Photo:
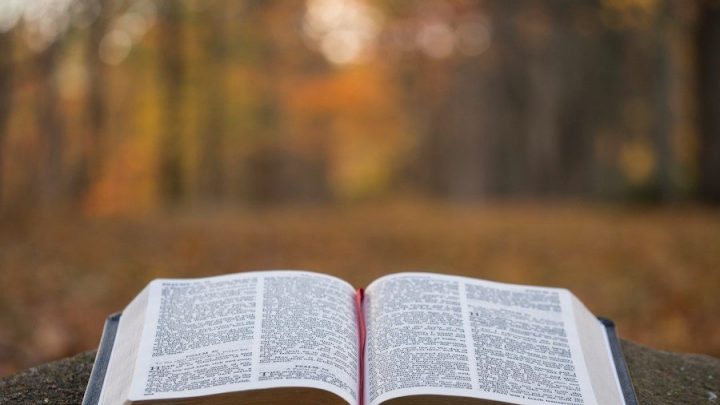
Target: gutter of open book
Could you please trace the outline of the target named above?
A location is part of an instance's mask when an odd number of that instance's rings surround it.
[[[358,288],[355,294],[355,303],[358,322],[359,352],[359,385],[358,390],[359,400],[359,405],[364,405],[364,396],[365,388],[364,384],[365,368],[364,366],[365,362],[365,350],[366,332],[365,317],[363,308],[364,296],[364,289]]]

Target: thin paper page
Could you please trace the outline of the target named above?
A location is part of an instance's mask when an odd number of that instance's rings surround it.
[[[471,397],[520,404],[596,404],[576,330],[570,293],[566,290],[502,284],[459,277],[419,273],[402,273],[382,278],[371,284],[366,291],[367,348],[366,353],[366,397],[370,405],[378,404],[392,398],[414,395],[442,395]]]
[[[579,336],[582,342],[584,356],[589,366],[588,370],[592,380],[593,389],[600,404],[625,404],[614,360],[610,348],[606,329],[599,321],[576,297],[572,297],[574,315],[578,329]]]
[[[354,291],[350,285],[333,277],[308,272],[274,271],[249,273],[192,280],[157,280],[150,284],[148,315],[130,395],[131,400],[182,398],[245,390],[281,387],[309,387],[330,391],[354,405],[357,397],[358,343],[356,314],[353,301]]]
[[[148,288],[139,293],[124,310],[118,328],[106,375],[103,381],[103,385],[98,403],[102,405],[113,405],[124,402],[128,395],[132,378],[132,364],[128,365],[124,364],[128,359],[137,359],[138,347],[136,343],[140,340],[140,336],[145,317],[148,297]]]

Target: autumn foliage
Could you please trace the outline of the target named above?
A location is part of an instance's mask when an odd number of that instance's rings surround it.
[[[520,283],[569,287],[596,313],[618,320],[621,336],[658,347],[720,355],[720,212],[720,6],[711,0],[318,0],[296,1],[262,0],[0,0],[0,375],[96,346],[104,317],[121,308],[152,278],[201,276],[254,269],[301,268],[336,274],[360,286],[387,272],[421,269]]]

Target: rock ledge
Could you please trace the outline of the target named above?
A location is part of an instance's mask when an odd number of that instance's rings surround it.
[[[715,404],[720,405],[720,359],[704,355],[682,354],[659,351],[623,340],[623,348],[640,404]],[[0,404],[80,404],[96,352],[91,351],[69,358],[35,367],[15,375],[0,379]]]

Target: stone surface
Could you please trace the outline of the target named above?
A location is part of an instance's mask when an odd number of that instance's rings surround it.
[[[667,404],[720,404],[720,359],[702,355],[681,354],[659,351],[629,342],[623,341],[623,347],[640,403],[644,405]],[[70,358],[32,368],[16,375],[0,379],[0,404],[77,404],[81,402],[94,357],[95,352],[87,352]]]
[[[0,404],[80,404],[82,399],[95,357],[95,351],[80,354],[73,357],[35,367],[15,375],[0,380]]]
[[[720,359],[704,355],[682,354],[659,351],[629,342],[623,341],[623,349],[640,404],[720,404]]]

